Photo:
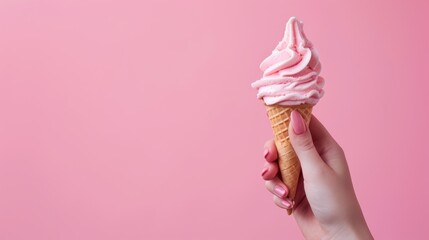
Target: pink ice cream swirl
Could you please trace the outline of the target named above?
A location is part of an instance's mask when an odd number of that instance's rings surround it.
[[[306,104],[315,105],[323,95],[324,79],[319,74],[321,70],[321,65],[312,44],[306,37],[303,31],[303,23],[292,17],[288,21],[283,39],[279,43],[270,56],[261,63],[260,68],[263,72],[263,77],[256,82],[252,83],[252,87],[258,89],[257,97],[265,102],[266,105],[272,105],[277,104],[290,106],[295,105]]]

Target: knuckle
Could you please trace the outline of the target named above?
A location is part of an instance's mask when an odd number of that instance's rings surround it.
[[[337,143],[337,149],[338,153],[342,156],[345,156],[345,152],[343,148],[339,145]]]
[[[273,201],[275,204],[280,206],[280,200],[277,196],[273,195]]]
[[[313,149],[314,147],[313,141],[311,137],[306,137],[302,139],[301,140],[299,143],[299,148],[303,151],[308,151]]]
[[[338,143],[334,142],[331,146],[329,150],[331,152],[335,153],[336,156],[343,157],[345,158],[345,152],[344,150]]]
[[[268,139],[270,140],[266,140],[264,144],[264,148],[269,148],[269,146],[273,143],[273,139]]]
[[[273,202],[277,203],[278,201],[278,197],[274,195],[273,196]]]
[[[273,196],[273,200],[274,204],[283,209],[287,209],[281,202],[280,198],[276,197],[278,196]]]
[[[265,181],[265,185],[266,189],[270,191],[271,193],[272,189],[272,182],[270,181]]]

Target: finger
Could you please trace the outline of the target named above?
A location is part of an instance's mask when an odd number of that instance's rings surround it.
[[[332,136],[330,134],[320,121],[318,119],[316,116],[312,115],[311,120],[309,124],[309,128],[311,132],[312,136],[314,142],[321,142],[332,145],[334,143],[336,143]]]
[[[310,122],[309,127],[313,140],[314,144],[316,147],[320,155],[326,155],[328,156],[337,155],[342,152],[341,148],[335,140],[330,134],[320,121],[314,116],[312,116],[312,118]]]
[[[273,179],[265,182],[265,187],[266,185],[267,190],[276,196],[280,198],[282,198],[286,199],[286,197],[288,194],[288,189],[282,181],[277,177]]]
[[[311,134],[307,127],[305,122],[301,115],[298,111],[294,110],[291,114],[291,121],[289,127],[289,135],[291,143],[300,161],[302,169],[303,175],[304,180],[309,181],[316,181],[330,169],[322,159],[314,146]]]
[[[271,139],[267,141],[264,146],[264,155],[265,159],[269,162],[273,162],[277,160],[278,156],[276,147],[273,139]]]
[[[292,204],[289,200],[280,198],[276,196],[273,196],[273,200],[275,204],[279,207],[284,209],[288,209],[292,208]]]
[[[312,136],[313,142],[319,154],[326,164],[337,172],[346,170],[348,169],[343,150],[342,149],[319,120],[314,116],[312,116],[309,127]]]
[[[271,180],[276,177],[278,172],[278,167],[279,169],[277,162],[267,162],[264,167],[261,173],[261,177],[262,176],[264,180]]]

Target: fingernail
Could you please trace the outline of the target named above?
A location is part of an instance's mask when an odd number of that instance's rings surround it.
[[[274,188],[274,190],[279,197],[283,197],[285,193],[286,192],[284,188],[278,185],[277,184]]]
[[[287,200],[283,200],[282,199],[281,204],[287,208],[290,208],[291,207],[291,203]]]
[[[267,149],[265,149],[263,154],[265,159],[267,159],[268,153],[269,155],[269,150]]]
[[[268,168],[264,168],[261,173],[262,178],[268,171]]]
[[[292,123],[292,127],[295,134],[298,135],[305,133],[306,129],[306,124],[305,124],[303,119],[300,113],[297,110],[293,110],[291,114]]]

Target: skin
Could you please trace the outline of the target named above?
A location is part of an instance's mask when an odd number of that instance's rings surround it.
[[[302,173],[293,208],[293,215],[305,239],[373,239],[362,212],[354,191],[346,159],[342,149],[316,117],[313,116],[308,129],[305,125],[299,112],[292,113],[289,135],[292,145],[301,163]],[[265,181],[265,186],[274,196],[274,203],[281,208],[288,209],[293,205],[286,197],[288,189],[281,181],[278,174],[277,151],[273,140],[268,140],[265,145],[264,156],[267,162],[262,172],[262,176]]]

